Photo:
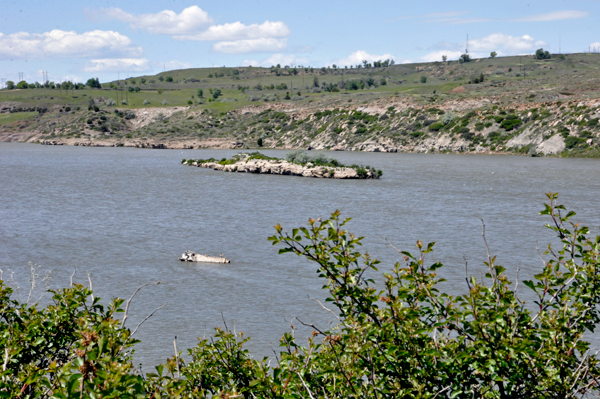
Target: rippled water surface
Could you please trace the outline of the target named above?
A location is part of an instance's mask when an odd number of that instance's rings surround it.
[[[313,265],[291,254],[277,255],[277,249],[266,240],[278,222],[288,229],[305,223],[309,217],[326,217],[336,209],[353,218],[349,228],[366,238],[364,248],[383,261],[380,270],[389,269],[399,256],[381,237],[386,237],[398,248],[411,249],[417,239],[437,242],[433,260],[442,260],[446,266],[442,272],[449,280],[445,289],[456,293],[463,289],[465,257],[471,272],[479,276],[484,255],[480,217],[485,220],[490,248],[513,274],[519,264],[522,277],[530,276],[541,266],[535,243],[544,248],[553,238],[538,213],[548,191],[561,191],[561,201],[578,212],[577,220],[589,225],[595,234],[600,223],[600,160],[456,155],[352,153],[334,153],[344,163],[370,164],[384,171],[382,180],[352,181],[228,173],[180,165],[181,158],[229,157],[235,150],[146,150],[123,148],[50,147],[26,144],[0,143],[0,270],[12,269],[21,283],[26,279],[29,261],[52,273],[51,287],[67,286],[75,268],[75,281],[86,282],[89,272],[97,297],[129,297],[136,287],[155,280],[162,284],[141,290],[132,306],[132,326],[164,302],[168,305],[145,323],[139,333],[140,343],[136,356],[146,367],[164,360],[173,353],[172,341],[176,334],[180,350],[194,346],[197,337],[208,334],[225,319],[230,326],[251,336],[250,349],[257,355],[269,355],[294,317],[326,326],[330,318],[311,298],[325,298]],[[230,265],[184,264],[175,258],[186,249],[216,255],[222,253],[232,261]],[[284,156],[284,151],[263,151],[269,155]]]

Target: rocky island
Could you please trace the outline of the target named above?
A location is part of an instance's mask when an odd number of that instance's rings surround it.
[[[269,157],[259,152],[237,154],[229,159],[224,158],[220,160],[212,158],[204,160],[183,159],[181,164],[229,172],[270,174],[323,178],[346,179],[378,179],[382,174],[382,170],[377,170],[369,166],[361,166],[357,165],[345,166],[335,159],[319,154],[310,157],[305,151],[300,150],[289,152],[284,159]]]

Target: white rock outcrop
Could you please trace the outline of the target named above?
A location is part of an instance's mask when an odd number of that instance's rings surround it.
[[[217,162],[208,162],[200,163],[196,161],[186,163],[190,165],[228,172],[248,173],[271,174],[310,177],[323,178],[346,179],[368,179],[379,178],[379,176],[374,170],[366,169],[366,175],[361,176],[354,168],[346,167],[338,167],[316,166],[310,164],[302,165],[291,163],[284,160],[276,160],[250,159],[244,158],[233,164],[223,165]]]
[[[558,154],[565,150],[565,142],[563,138],[560,134],[556,134],[544,141],[536,147],[536,151],[543,154],[547,155],[554,154]]]

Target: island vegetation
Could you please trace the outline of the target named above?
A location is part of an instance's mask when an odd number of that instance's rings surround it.
[[[312,155],[303,150],[295,150],[287,153],[285,159],[270,157],[259,152],[245,153],[239,153],[228,159],[224,158],[218,160],[214,158],[204,159],[183,159],[181,164],[202,167],[231,172],[273,174],[342,179],[377,179],[381,177],[382,171],[369,166],[358,165],[354,164],[349,166],[344,165],[334,158],[321,153]]]
[[[443,56],[441,61],[399,65],[387,60],[341,68],[335,65],[322,67],[274,65],[270,68],[238,67],[187,69],[106,82],[91,77],[86,83],[65,82],[61,84],[17,82],[0,91],[0,140],[79,145],[166,148],[265,148],[404,152],[507,153],[540,156],[546,155],[595,157],[600,155],[600,108],[598,68],[600,64],[600,54],[552,54],[539,48],[534,54],[522,57],[499,57],[493,51],[488,58],[473,59],[467,54],[452,62]]]
[[[78,284],[52,292],[52,303],[45,307],[15,299],[13,289],[0,280],[0,341],[2,368],[0,372],[0,397],[13,398],[393,398],[580,398],[599,391],[600,365],[588,338],[600,322],[600,237],[591,237],[587,228],[570,221],[576,215],[557,203],[557,194],[550,194],[543,212],[560,243],[558,248],[549,246],[542,268],[531,280],[511,282],[506,271],[490,253],[484,263],[486,273],[478,279],[465,268],[465,293],[454,296],[441,291],[440,262],[427,263],[435,244],[417,241],[416,252],[398,251],[401,260],[384,273],[382,284],[372,280],[381,262],[358,249],[362,240],[345,229],[346,220],[336,211],[327,220],[309,220],[308,225],[285,232],[279,224],[270,240],[281,253],[293,253],[314,262],[329,298],[322,306],[336,315],[339,324],[331,329],[298,320],[313,331],[308,339],[287,332],[282,338],[279,351],[273,359],[255,359],[243,345],[250,339],[225,327],[215,329],[214,337],[202,339],[184,355],[180,352],[145,375],[133,365],[132,357],[139,325],[133,329],[127,324],[129,308],[135,294],[127,301],[115,299],[105,305],[88,287]],[[525,289],[535,298],[532,304],[522,300]]]

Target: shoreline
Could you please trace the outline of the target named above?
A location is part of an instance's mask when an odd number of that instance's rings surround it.
[[[563,103],[559,102],[526,104],[515,108],[493,104],[465,103],[459,110],[451,103],[439,104],[435,107],[416,106],[402,101],[381,99],[361,106],[327,107],[315,109],[285,109],[276,104],[215,115],[192,107],[170,109],[168,117],[159,121],[151,118],[154,114],[148,110],[121,111],[107,108],[96,111],[77,111],[63,112],[53,118],[48,111],[35,124],[25,124],[0,127],[0,142],[28,142],[52,145],[149,148],[155,149],[264,149],[379,152],[392,153],[512,154],[517,155],[572,157],[600,157],[600,100]],[[122,117],[127,111],[130,119]],[[54,125],[60,118],[62,125]]]

